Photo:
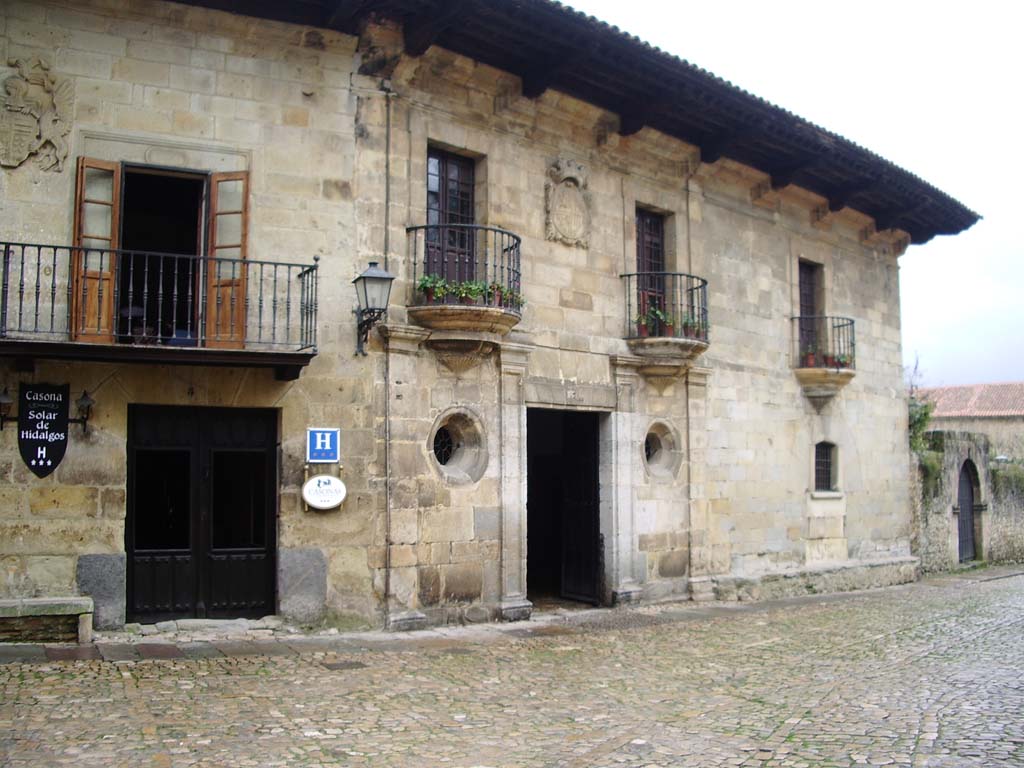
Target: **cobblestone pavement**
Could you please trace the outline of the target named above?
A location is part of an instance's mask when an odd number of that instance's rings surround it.
[[[890,765],[923,767],[1024,766],[1024,578],[1019,569],[986,569],[885,590],[757,604],[670,605],[549,615],[536,622],[389,635],[374,633],[292,638],[99,644],[80,649],[0,646],[0,732],[0,763],[6,766],[567,766],[815,766]],[[57,660],[75,653],[92,658]]]

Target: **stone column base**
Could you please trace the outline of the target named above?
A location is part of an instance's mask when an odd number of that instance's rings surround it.
[[[514,621],[529,620],[532,613],[532,603],[528,600],[524,598],[518,598],[502,601],[499,605],[499,615],[501,620],[506,621]]]
[[[643,595],[643,591],[640,586],[635,584],[620,587],[612,592],[611,600],[612,606],[635,604],[641,602]]]
[[[412,610],[394,613],[389,616],[387,628],[392,631],[411,631],[425,629],[428,625],[428,617],[420,611]]]
[[[690,598],[695,602],[708,602],[716,600],[714,584],[711,576],[703,576],[701,577],[692,577],[689,581]]]

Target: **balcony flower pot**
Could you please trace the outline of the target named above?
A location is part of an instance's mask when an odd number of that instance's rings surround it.
[[[488,287],[486,294],[486,303],[493,306],[499,307],[503,306],[503,301],[504,289],[499,283],[491,283]]]
[[[450,287],[447,282],[443,277],[436,275],[424,275],[417,281],[417,289],[424,294],[425,303],[430,304],[442,301],[449,291]]]
[[[838,367],[836,357],[833,355],[825,354],[823,357],[824,361],[824,365],[829,368]]]
[[[675,337],[675,327],[673,323],[665,322],[662,327],[662,335],[668,337]]]
[[[803,367],[808,368],[812,368],[816,367],[816,354],[813,352],[806,352],[803,357]]]

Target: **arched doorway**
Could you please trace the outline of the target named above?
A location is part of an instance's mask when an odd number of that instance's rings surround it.
[[[965,562],[976,559],[975,530],[974,512],[977,471],[972,461],[966,460],[962,466],[959,479],[958,500],[959,513],[958,518],[959,562]]]

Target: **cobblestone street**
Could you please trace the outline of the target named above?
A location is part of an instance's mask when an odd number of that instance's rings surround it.
[[[690,603],[549,615],[529,624],[493,625],[401,635],[373,634],[154,644],[149,638],[76,649],[0,646],[0,763],[6,766],[438,766],[1024,766],[1024,578],[1018,569],[986,569],[868,593],[820,596],[764,604],[696,605]],[[97,658],[55,660],[76,653]]]

